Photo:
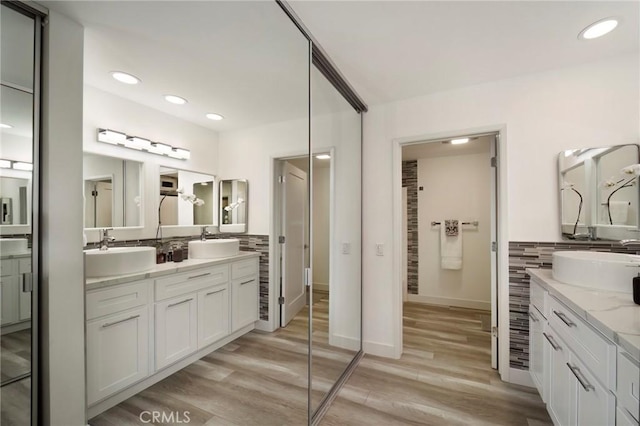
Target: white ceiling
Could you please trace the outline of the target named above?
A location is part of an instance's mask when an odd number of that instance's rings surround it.
[[[627,53],[639,53],[639,1],[375,1],[291,1],[290,5],[363,99],[370,104],[383,103],[480,83],[584,63]],[[577,40],[578,33],[589,24],[609,16],[621,17],[623,21],[616,30],[603,38],[589,41]]]
[[[484,153],[488,154],[490,151],[490,144],[494,136],[483,136],[479,137],[471,138],[469,142],[465,144],[453,145],[449,143],[444,143],[450,140],[442,141],[425,141],[420,143],[404,146],[402,149],[402,157],[403,161],[439,157],[461,155],[479,154]]]

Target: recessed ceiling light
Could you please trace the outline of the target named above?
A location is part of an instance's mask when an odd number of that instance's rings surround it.
[[[0,128],[5,129],[9,129],[13,127],[13,126],[7,124],[1,123],[0,124]]]
[[[469,142],[469,138],[458,138],[460,139],[455,139],[451,140],[451,144],[455,145],[460,144],[464,144]]]
[[[588,40],[597,38],[607,34],[615,29],[618,25],[618,20],[614,18],[607,18],[596,22],[590,25],[581,31],[578,36],[579,39],[584,39]]]
[[[166,101],[171,103],[179,105],[183,105],[187,103],[187,100],[181,97],[174,95],[165,95],[164,98]]]
[[[124,72],[118,71],[115,71],[111,72],[112,77],[118,81],[126,84],[133,85],[137,84],[141,82],[141,80],[133,75]]]
[[[221,115],[216,113],[208,113],[207,115],[206,113],[206,118],[211,119],[209,120],[219,121],[225,118]]]
[[[329,159],[332,157],[328,154],[318,154],[320,155],[316,155],[316,158],[320,160],[324,160]]]

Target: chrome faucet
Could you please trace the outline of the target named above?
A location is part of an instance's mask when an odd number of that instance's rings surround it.
[[[207,231],[207,226],[202,226],[201,230],[201,234],[200,237],[201,241],[206,241],[206,236],[208,235],[212,235],[211,233]]]
[[[640,243],[640,240],[638,239],[622,239],[624,240],[620,240],[620,244],[624,246],[626,246],[632,244]]]
[[[106,229],[102,229],[102,239],[101,244],[99,250],[104,251],[108,250],[108,243],[116,240],[114,236],[109,236],[109,230],[113,230],[113,228],[104,228]]]

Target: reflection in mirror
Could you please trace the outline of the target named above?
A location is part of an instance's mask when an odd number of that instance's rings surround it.
[[[205,225],[209,226],[214,224],[215,200],[215,177],[211,175],[164,167],[160,167],[160,196],[159,211],[161,226],[182,226]]]
[[[27,225],[29,216],[31,185],[30,172],[24,172],[29,177],[21,178],[0,176],[0,196],[2,204],[1,217],[0,225]]]
[[[640,151],[638,145],[631,144],[607,147],[567,150],[559,154],[559,174],[561,201],[562,234],[564,239],[581,240],[619,240],[637,237],[639,218],[639,200],[638,175],[640,175]]]
[[[84,228],[125,227],[136,227],[142,225],[142,163],[124,159],[89,153],[84,153],[83,160],[85,219],[84,218]]]
[[[219,204],[220,208],[219,215],[219,231],[226,233],[244,233],[247,229],[248,182],[245,180],[233,179],[235,180],[224,180],[220,181],[219,196]]]

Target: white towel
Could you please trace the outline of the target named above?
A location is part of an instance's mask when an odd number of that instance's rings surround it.
[[[609,205],[611,217],[613,224],[626,225],[628,219],[629,201],[610,201]]]
[[[442,269],[446,269],[457,270],[462,269],[462,224],[459,220],[459,231],[457,236],[446,236],[445,221],[441,219],[440,234],[440,244],[441,266]]]

